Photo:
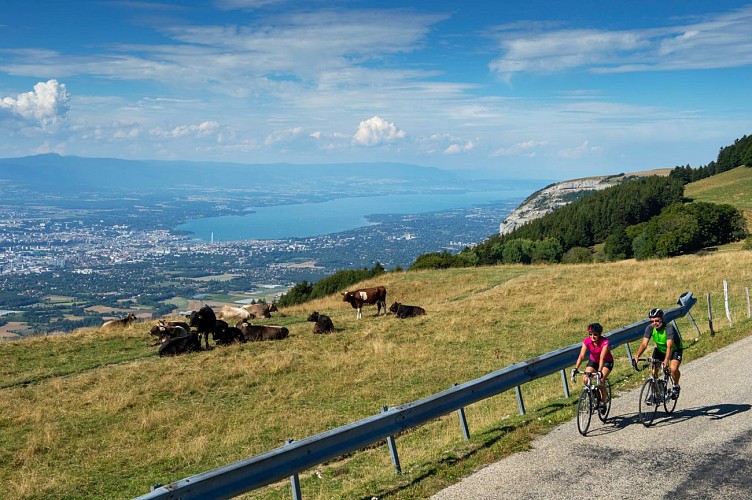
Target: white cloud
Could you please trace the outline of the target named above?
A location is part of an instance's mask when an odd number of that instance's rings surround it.
[[[156,128],[151,131],[152,135],[163,137],[180,138],[189,136],[196,137],[205,137],[213,134],[217,132],[219,128],[219,124],[215,121],[205,121],[197,125],[183,125],[175,127],[170,130],[165,130],[161,128]]]
[[[569,29],[545,32],[502,31],[498,38],[502,55],[489,64],[489,69],[506,81],[518,72],[549,73],[581,69],[597,73],[641,71],[651,70],[706,69],[747,66],[752,63],[752,6],[746,6],[734,11],[712,16],[703,21],[689,24],[656,28],[614,31],[600,30],[573,30]]]
[[[353,137],[353,141],[357,144],[365,146],[374,146],[385,143],[390,143],[406,137],[406,133],[402,130],[398,130],[394,124],[384,120],[377,115],[367,120],[360,122],[358,129]]]
[[[582,144],[574,148],[562,150],[558,152],[558,156],[562,158],[571,159],[581,158],[589,153],[600,151],[601,148],[590,145],[588,141],[584,141]]]
[[[52,79],[45,82],[40,82],[35,85],[33,91],[17,95],[16,97],[6,97],[0,100],[0,110],[4,110],[13,116],[20,117],[26,121],[38,123],[43,128],[56,125],[64,118],[68,110],[69,96],[65,84],[61,84],[56,80]]]
[[[518,143],[510,147],[500,148],[493,152],[490,156],[495,157],[510,156],[535,157],[537,153],[537,150],[546,145],[546,142],[542,142],[531,140]]]
[[[294,139],[303,135],[304,131],[303,127],[296,127],[283,130],[276,131],[266,136],[265,141],[264,140],[265,145],[270,145],[281,142],[289,141]]]
[[[463,144],[454,143],[445,149],[444,154],[449,155],[457,154],[471,151],[474,149],[475,145],[473,141],[468,141]]]

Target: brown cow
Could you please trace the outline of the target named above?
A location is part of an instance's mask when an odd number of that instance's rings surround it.
[[[274,303],[258,303],[256,304],[251,304],[243,305],[242,308],[243,309],[251,314],[256,318],[260,318],[262,317],[267,318],[271,318],[271,312],[279,311]]]
[[[343,301],[350,303],[353,308],[357,309],[357,319],[362,319],[362,313],[361,309],[364,304],[377,304],[377,316],[379,315],[382,307],[384,308],[384,316],[387,312],[386,302],[386,288],[382,286],[360,289],[352,291],[343,292]]]
[[[246,309],[242,307],[235,307],[227,305],[223,305],[219,312],[216,314],[217,318],[225,319],[236,318],[241,319],[239,320],[255,319],[255,315]]]
[[[125,327],[129,325],[137,320],[136,316],[130,311],[125,318],[115,320],[111,320],[104,323],[101,327],[102,330],[107,330],[115,328],[121,328]]]

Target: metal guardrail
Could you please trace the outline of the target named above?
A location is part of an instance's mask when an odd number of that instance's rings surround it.
[[[162,486],[155,487],[150,493],[140,496],[138,500],[157,499],[230,498],[287,478],[292,478],[294,491],[298,473],[347,453],[361,449],[381,440],[388,440],[398,433],[458,410],[462,412],[465,406],[520,386],[524,383],[549,375],[573,365],[582,344],[578,343],[507,367],[417,401],[384,410],[379,414],[297,441],[292,441],[282,447],[203,473]],[[646,319],[613,331],[605,335],[615,347],[641,338],[650,320]],[[696,301],[690,291],[678,298],[679,306],[665,311],[664,319],[668,322],[687,315]],[[295,497],[299,499],[299,492],[292,491]],[[398,460],[394,466],[399,469]]]

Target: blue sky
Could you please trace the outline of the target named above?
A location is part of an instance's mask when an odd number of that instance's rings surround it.
[[[562,179],[684,165],[701,166],[716,158],[718,149],[752,132],[752,3],[715,0],[601,2],[517,1],[338,1],[228,0],[200,1],[54,0],[3,0],[0,12],[0,158],[51,152],[90,157],[272,163],[402,162],[448,169],[482,170],[500,177]]]

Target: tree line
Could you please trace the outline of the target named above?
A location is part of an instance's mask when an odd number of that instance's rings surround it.
[[[684,197],[684,185],[743,165],[752,165],[752,137],[746,135],[729,146],[721,148],[716,161],[698,168],[676,166],[667,177],[649,176],[638,178],[600,191],[592,192],[544,216],[503,235],[494,235],[471,248],[467,247],[456,254],[445,251],[422,254],[416,258],[408,270],[449,268],[499,264],[549,262],[554,263],[569,263],[619,260],[629,258],[643,259],[669,257],[696,252],[704,248],[741,240],[748,236],[743,214],[732,205],[695,202]],[[316,283],[299,283],[280,299],[279,305],[293,305],[340,291],[352,284],[385,272],[379,263],[370,270],[342,270]]]
[[[671,177],[679,180],[685,184],[697,181],[710,176],[744,165],[748,167],[752,167],[752,136],[745,135],[740,139],[736,139],[733,145],[720,148],[716,161],[711,161],[708,165],[695,168],[688,166],[676,166],[669,174]]]

